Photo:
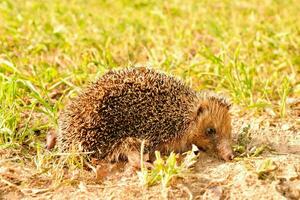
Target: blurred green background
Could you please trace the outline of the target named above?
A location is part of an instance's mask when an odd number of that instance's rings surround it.
[[[217,1],[213,0],[190,0],[186,1],[172,0],[168,1],[158,0],[116,0],[112,1],[88,0],[0,0],[0,147],[27,145],[33,147],[44,138],[43,134],[57,126],[57,119],[68,98],[77,94],[81,87],[92,81],[110,68],[136,66],[149,66],[166,71],[182,78],[196,90],[207,89],[227,93],[235,104],[259,114],[267,109],[279,117],[286,117],[287,100],[300,96],[300,2],[296,0],[232,0]]]

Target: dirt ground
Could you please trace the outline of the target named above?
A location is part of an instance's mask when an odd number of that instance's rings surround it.
[[[300,160],[299,103],[290,110],[287,118],[282,119],[272,116],[272,112],[267,112],[259,116],[254,116],[250,113],[244,114],[240,111],[236,115],[233,111],[233,134],[236,141],[243,128],[248,126],[251,139],[249,146],[267,145],[268,149],[258,156],[243,157],[232,162],[225,162],[201,152],[197,163],[194,169],[188,174],[181,178],[174,179],[169,187],[167,192],[163,193],[160,185],[156,185],[148,188],[142,187],[137,175],[124,172],[119,172],[109,176],[104,181],[100,182],[96,180],[94,172],[85,170],[75,170],[70,174],[65,174],[64,178],[67,182],[63,181],[59,184],[54,185],[50,174],[44,173],[36,173],[32,164],[26,162],[26,158],[22,159],[17,159],[18,152],[9,152],[6,150],[1,151],[0,172],[0,199],[167,199],[277,199],[300,199]],[[271,161],[271,167],[261,171],[261,166],[268,161]]]

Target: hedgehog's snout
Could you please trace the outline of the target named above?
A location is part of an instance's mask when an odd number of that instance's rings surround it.
[[[224,161],[229,161],[233,160],[234,156],[232,152],[233,151],[228,152],[225,154],[220,156],[222,156],[222,159],[226,160]]]
[[[233,152],[231,148],[230,142],[226,141],[222,141],[222,143],[221,141],[217,148],[219,156],[224,160],[226,161],[230,161],[233,160],[234,156]]]

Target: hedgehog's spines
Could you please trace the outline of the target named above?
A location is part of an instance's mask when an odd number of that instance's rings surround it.
[[[226,100],[211,94],[198,94],[175,77],[143,67],[141,68],[128,68],[121,70],[111,70],[89,86],[76,98],[72,100],[60,117],[59,122],[59,127],[58,144],[62,150],[67,151],[71,149],[74,144],[80,146],[84,152],[94,152],[90,155],[99,159],[117,160],[120,155],[122,156],[131,151],[130,147],[130,143],[134,143],[134,146],[138,146],[141,141],[147,141],[145,145],[145,152],[154,152],[154,150],[184,150],[192,144],[191,136],[200,141],[202,132],[198,130],[197,111],[202,101],[206,99],[209,102],[217,102],[218,104],[212,103],[213,108],[212,111],[218,110],[218,105],[230,107]],[[210,103],[205,102],[209,108]],[[196,133],[200,137],[194,137]]]

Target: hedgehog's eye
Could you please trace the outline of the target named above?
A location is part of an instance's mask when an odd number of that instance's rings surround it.
[[[210,136],[211,136],[215,135],[216,131],[216,129],[211,127],[210,127],[206,129],[206,134]]]

